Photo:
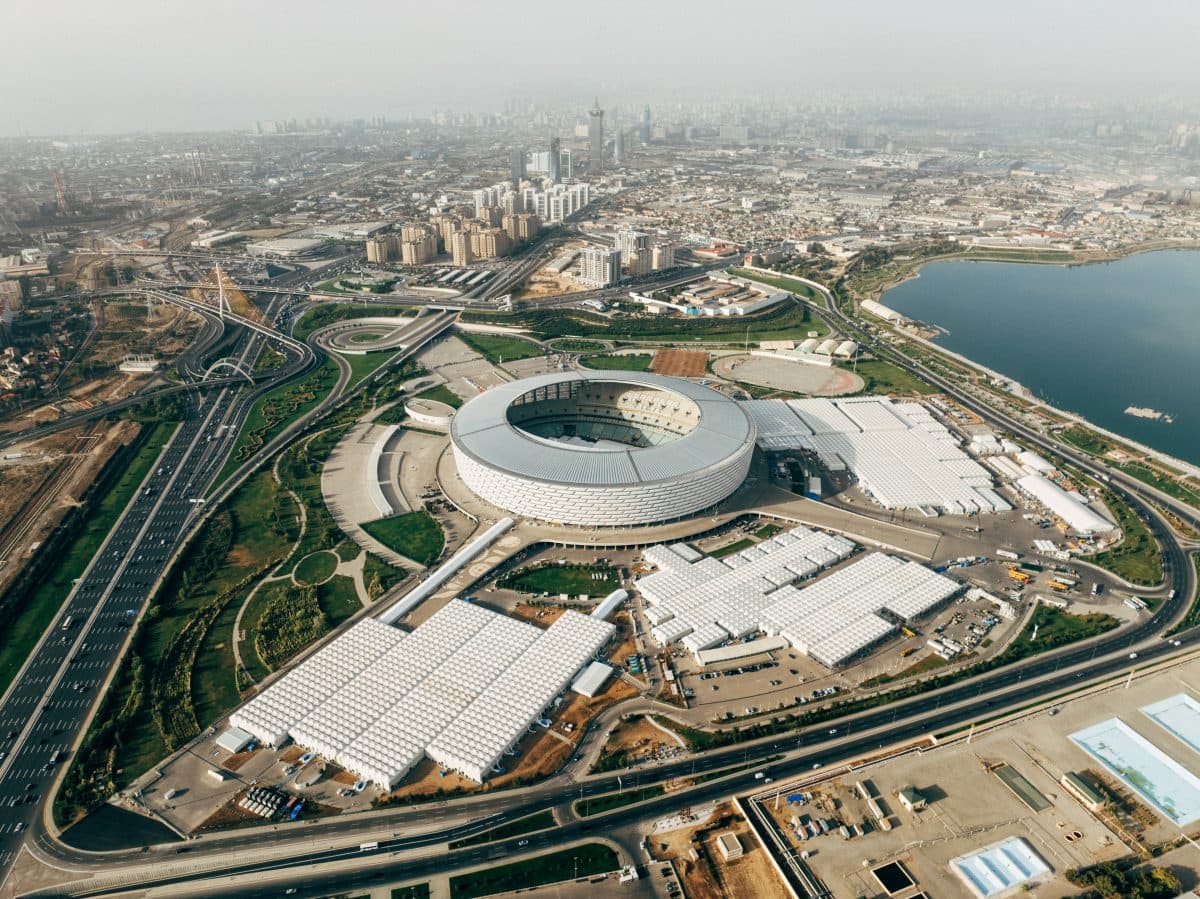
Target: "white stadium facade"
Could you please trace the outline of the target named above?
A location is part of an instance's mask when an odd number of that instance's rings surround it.
[[[497,386],[466,403],[452,419],[450,435],[459,475],[472,491],[499,508],[524,516],[556,523],[607,526],[645,524],[679,519],[716,505],[733,493],[747,476],[755,447],[756,425],[742,405],[709,388],[685,380],[640,372],[572,371],[533,377]]]

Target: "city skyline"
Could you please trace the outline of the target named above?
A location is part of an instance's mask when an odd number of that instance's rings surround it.
[[[738,7],[748,40],[742,51],[714,66],[710,51],[728,33],[718,4],[694,3],[683,17],[670,5],[646,7],[619,1],[613,11],[638,15],[639,28],[627,28],[620,13],[588,24],[589,41],[534,40],[540,51],[506,61],[502,78],[480,59],[486,45],[547,37],[569,38],[569,24],[555,24],[552,3],[526,3],[521,17],[485,8],[473,11],[470,31],[452,36],[460,64],[440,67],[451,39],[444,21],[432,11],[367,4],[348,16],[317,4],[259,4],[249,7],[218,0],[204,16],[178,17],[144,0],[119,0],[100,6],[71,1],[40,6],[26,5],[9,13],[13,31],[46,38],[12,43],[0,64],[0,81],[19,87],[19,96],[0,128],[3,136],[247,129],[257,120],[426,115],[434,108],[501,110],[516,97],[536,96],[541,103],[580,103],[596,93],[640,103],[672,97],[810,97],[815,94],[876,96],[908,92],[1023,92],[1048,99],[1061,95],[1189,98],[1200,93],[1200,76],[1192,62],[1191,36],[1200,28],[1200,13],[1193,4],[1164,0],[1141,4],[1010,4],[1003,16],[933,0],[900,9],[881,3],[860,4],[852,15],[758,1]],[[437,77],[407,84],[404,72],[437,71]]]

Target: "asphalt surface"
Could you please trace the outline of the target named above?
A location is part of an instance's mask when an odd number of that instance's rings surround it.
[[[955,686],[782,737],[706,754],[693,760],[637,773],[641,786],[685,774],[717,770],[771,754],[790,753],[795,756],[764,768],[770,776],[781,779],[879,747],[882,738],[890,743],[1003,713],[1005,709],[1076,687],[1088,680],[1154,661],[1181,649],[1155,637],[1179,612],[1194,592],[1194,570],[1161,520],[1140,501],[1129,498],[1163,543],[1168,582],[1175,593],[1157,612],[1131,628],[1078,647],[1071,647],[1006,667]],[[359,888],[373,883],[410,879],[488,859],[497,852],[517,850],[517,839],[453,853],[439,852],[391,866],[379,873],[316,875],[299,869],[317,862],[440,845],[450,838],[523,816],[535,810],[618,789],[620,783],[615,775],[575,785],[550,782],[533,789],[498,795],[477,810],[488,813],[487,820],[419,836],[381,842],[379,849],[360,854],[356,845],[326,853],[304,852],[268,863],[246,864],[225,872],[280,872],[295,867],[296,873],[259,891],[239,889],[236,895],[278,895],[290,885],[302,896]],[[612,814],[565,825],[529,839],[528,849],[547,847],[627,826],[631,816],[652,816],[755,786],[753,770]],[[352,840],[355,832],[404,827],[415,818],[439,820],[462,814],[452,803],[443,807],[381,813],[366,825],[356,822],[304,825],[303,836]],[[221,860],[236,860],[239,849],[265,849],[294,840],[298,832],[285,827],[278,833],[253,833],[210,840],[193,849],[192,863],[208,858],[215,869]],[[988,417],[1037,446],[1068,456],[1059,445],[987,408]],[[67,850],[54,853],[68,863],[95,864],[95,857]],[[164,865],[163,875],[154,884],[195,880],[196,873],[171,876]],[[1177,638],[1184,648],[1200,643],[1200,631],[1193,629]],[[1185,520],[1200,525],[1198,513],[1166,503]],[[1110,474],[1084,458],[1079,466],[1104,477]],[[206,884],[201,888],[207,896],[222,893],[216,884]],[[886,727],[886,735],[851,735]],[[124,861],[145,863],[147,857],[128,854]],[[6,771],[0,781],[0,795],[11,780]],[[918,371],[902,357],[894,362]],[[938,385],[957,396],[954,385]],[[1140,483],[1128,492],[1142,496]],[[1031,689],[1030,681],[1044,677]],[[7,719],[0,713],[0,729]]]
[[[147,476],[0,703],[0,877],[6,877],[18,846],[31,832],[41,830],[39,814],[49,786],[86,723],[108,675],[120,656],[134,619],[160,579],[199,509],[198,502],[226,459],[250,409],[261,390],[245,391],[229,386],[204,394],[186,390],[185,416]],[[245,333],[235,343],[235,355],[251,368],[264,341],[262,335]],[[295,374],[295,365],[283,375]]]

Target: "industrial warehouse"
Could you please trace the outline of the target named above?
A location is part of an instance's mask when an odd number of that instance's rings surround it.
[[[746,479],[755,446],[755,424],[740,404],[711,389],[682,379],[635,372],[601,372],[577,371],[538,376],[496,386],[470,401],[453,417],[450,437],[459,474],[472,491],[501,509],[545,521],[600,526],[617,526],[667,521],[690,515],[725,500]]]
[[[819,399],[749,401],[742,404],[756,421],[758,446],[767,451],[804,450],[815,452],[827,471],[852,471],[864,492],[887,509],[914,509],[928,516],[940,514],[971,514],[1009,511],[1013,506],[994,491],[992,476],[960,447],[960,441],[922,405],[914,402],[895,403],[885,398],[867,397],[836,400]]]
[[[424,755],[478,783],[503,770],[500,764],[547,708],[610,639],[614,628],[598,618],[567,611],[545,631],[464,601],[452,600],[410,634],[372,619],[363,620],[238,710],[229,722],[266,745],[279,746],[290,739],[383,789],[392,789]]]
[[[644,559],[659,569],[636,583],[646,602],[655,638],[664,645],[679,641],[703,663],[702,651],[726,641],[748,638],[757,633],[778,638],[829,668],[840,666],[898,630],[900,626],[930,612],[962,590],[962,585],[920,565],[875,552],[803,588],[794,584],[847,557],[856,546],[844,538],[798,527],[721,560],[703,556],[687,545],[658,545],[645,550]],[[757,643],[746,644],[749,652],[758,648]]]

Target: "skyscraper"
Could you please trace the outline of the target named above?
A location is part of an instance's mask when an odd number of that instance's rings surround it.
[[[604,112],[599,106],[597,97],[594,107],[588,112],[589,118],[588,132],[589,136],[589,155],[588,170],[590,174],[600,174],[603,170],[603,151],[604,145],[603,122]]]
[[[643,144],[650,144],[652,134],[651,121],[651,115],[650,108],[647,104],[644,108],[640,128],[640,139]]]
[[[624,132],[619,126],[614,137],[614,150],[613,157],[614,165],[620,166],[625,163],[625,137]]]
[[[550,142],[548,157],[548,173],[552,184],[556,184],[560,182],[562,177],[561,162],[561,143],[559,137],[554,137]]]
[[[526,176],[526,162],[525,149],[522,147],[517,147],[510,150],[509,155],[509,174],[514,188],[518,187],[521,180]]]

